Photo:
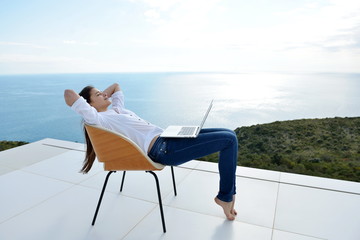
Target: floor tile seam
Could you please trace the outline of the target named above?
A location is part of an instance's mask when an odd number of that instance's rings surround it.
[[[252,177],[238,174],[236,174],[236,177],[238,177],[252,179],[262,181],[264,181],[277,183],[281,182],[278,180],[274,180],[263,178]],[[189,169],[195,171],[211,173],[215,174],[219,174],[219,172],[217,171],[211,170],[207,170],[196,168],[190,168],[178,166],[176,166],[180,168]]]
[[[92,175],[90,175],[82,173],[79,170],[78,174],[83,174],[81,175],[86,176],[85,178],[79,181],[78,181],[75,183],[74,184],[80,185],[85,182],[94,177],[104,172],[104,170],[98,170],[97,172],[93,172]]]
[[[0,159],[0,167],[3,166],[3,167],[7,167],[11,168],[11,166],[9,166],[5,163],[3,163]]]
[[[29,170],[25,169],[30,166],[27,166],[19,169],[15,169],[15,170],[20,171],[31,174],[39,176],[48,178],[50,179],[59,181],[75,185],[81,185],[81,184],[82,183],[89,180],[91,178],[103,172],[104,171],[99,170],[98,172],[93,174],[94,175],[88,176],[86,178],[79,181],[73,181],[65,180],[62,178],[53,177],[51,176]],[[85,186],[86,185],[82,185],[83,186]]]
[[[279,198],[280,188],[280,183],[278,183],[277,190],[275,205],[273,220],[272,229],[271,235],[271,239],[273,239],[273,237],[275,225],[277,214],[277,210]]]
[[[259,178],[247,176],[236,174],[236,177],[243,178],[251,179],[256,180],[268,182],[285,184],[290,185],[304,187],[330,191],[343,193],[348,194],[360,195],[360,193],[347,191],[323,187],[314,186],[302,184],[300,184],[289,182],[282,181],[281,178],[281,176],[279,180],[272,180],[263,178]],[[219,174],[217,171],[206,170],[200,169],[192,169],[193,171],[206,172],[208,173]],[[180,168],[184,168],[188,169],[186,167],[182,167]]]
[[[34,161],[26,161],[22,162],[25,163],[20,165],[22,166],[16,167],[8,165],[5,163],[0,163],[0,165],[16,170],[20,170],[24,168],[26,168],[39,163],[43,161],[45,161],[49,159],[57,156],[68,152],[67,150],[67,152],[63,152],[52,156],[50,156],[46,158]]]
[[[22,165],[17,167],[12,165],[12,167],[9,163],[9,165],[5,164],[1,164],[1,166],[9,168],[13,170],[13,171],[20,170],[27,167],[32,166],[34,164],[41,162],[42,160],[35,162],[29,164],[29,163],[24,164],[20,164]]]
[[[180,186],[185,180],[186,179],[187,179],[194,170],[193,169],[189,169],[188,168],[189,172],[185,174],[183,178],[181,180],[177,181],[176,172],[176,168],[177,168],[176,166],[174,170],[174,174],[176,187],[177,189],[179,185]]]
[[[151,209],[138,221],[137,222],[121,239],[126,239],[127,236],[138,227],[141,223],[142,222],[151,214],[159,207],[156,205]],[[165,224],[166,222],[166,217],[164,212]],[[160,224],[161,223],[161,219],[159,219]]]
[[[142,201],[148,203],[155,204],[155,207],[159,205],[159,203],[158,199],[156,200],[150,200],[134,196],[127,194],[123,192],[117,191],[117,192],[109,190],[105,190],[104,197],[106,193],[110,193],[110,194],[123,196],[130,199],[134,199],[140,201]],[[172,203],[164,203],[164,200],[168,198],[169,196],[173,194],[173,190],[169,190],[168,193],[165,194],[161,196],[162,201],[162,205],[167,207],[171,207],[177,208],[173,206],[170,204]],[[94,190],[98,190],[99,191],[99,195],[100,197],[101,188],[97,188],[89,186],[78,184],[79,187],[83,187]],[[176,197],[175,195],[174,197]],[[179,209],[181,209],[180,207]]]
[[[17,170],[19,169],[15,168],[12,166],[7,165],[0,162],[0,167],[8,168],[12,170],[13,171]],[[11,172],[10,170],[9,172]]]
[[[325,238],[314,236],[301,233],[295,232],[290,231],[281,229],[273,228],[273,230],[275,230],[279,231],[293,234],[302,236],[306,237],[310,237],[315,239],[318,240],[327,240],[329,239]]]
[[[89,179],[97,176],[103,173],[103,171],[100,171],[98,172],[86,179],[76,183],[75,185],[80,186],[78,187],[83,187],[94,190],[98,191],[100,195],[100,193],[103,187],[104,181],[102,181],[100,186],[96,186],[86,185],[83,183],[89,180]],[[119,185],[119,191],[115,191],[117,192],[107,189],[109,188],[106,188],[104,194],[106,193],[110,193],[115,194],[121,193],[120,190],[120,183]],[[105,177],[104,178],[105,180]],[[110,182],[110,179],[109,180]]]
[[[78,186],[85,187],[87,188],[96,190],[101,192],[101,191],[103,187],[104,181],[102,181],[100,186],[93,186],[85,185],[84,182],[88,181],[88,180],[97,176],[98,175],[102,174],[105,171],[100,171],[96,173],[88,178],[77,183]],[[115,191],[112,191],[107,188],[106,187],[105,192],[108,192],[115,193]],[[104,179],[105,181],[105,176]],[[110,179],[109,180],[110,182]]]
[[[31,174],[38,176],[47,178],[49,179],[58,181],[63,182],[68,184],[77,185],[78,185],[78,182],[74,182],[58,178],[49,176],[48,175],[44,175],[40,173],[35,172],[21,168],[23,169],[18,169],[18,171],[21,171],[26,173]]]
[[[138,197],[132,196],[134,195],[127,194],[124,192],[109,190],[105,190],[105,193],[110,193],[116,195],[120,195],[129,198],[150,203],[157,205],[159,205],[159,203],[158,199],[156,200],[150,200]],[[166,200],[170,195],[174,194],[173,188],[165,193],[164,192],[163,190],[161,193],[162,205],[165,206],[172,206],[163,202]],[[100,187],[101,188],[85,185],[80,184],[82,183],[77,183],[79,184],[74,184],[80,187],[84,187],[90,189],[99,191],[99,195],[100,193],[102,188]],[[176,186],[178,190],[178,183]],[[175,195],[174,197],[176,197]]]
[[[134,199],[139,201],[143,201],[149,203],[156,204],[154,205],[159,205],[159,203],[158,199],[156,200],[151,200],[138,197],[126,194],[126,193],[110,191],[104,191],[110,193],[117,195],[119,195],[129,198]],[[163,196],[162,197],[162,203],[168,196],[169,195],[170,195],[172,191],[169,191],[169,193],[167,193]],[[163,203],[162,204],[163,206],[167,206],[167,204]],[[155,194],[157,194],[156,192]],[[156,197],[157,199],[157,196]]]
[[[127,198],[145,202],[155,204],[155,205],[159,203],[157,202],[148,200],[141,198],[139,198],[132,196],[124,194],[121,192],[120,191],[118,192],[113,191],[105,190],[103,197],[104,197],[109,194],[116,196],[121,196]],[[81,188],[90,189],[96,191],[98,194],[98,198],[100,197],[101,192],[101,188],[97,188],[95,187],[78,184],[77,184],[73,186],[76,186]],[[96,200],[98,201],[98,199]]]
[[[30,207],[29,207],[14,215],[1,222],[0,221],[0,225],[4,223],[25,213],[39,206],[48,201],[69,190],[74,187],[76,186],[72,185],[56,193],[55,194],[48,197],[38,202]]]
[[[6,172],[0,173],[0,177],[9,173],[13,172],[14,171],[10,171]]]
[[[81,150],[76,148],[69,147],[56,145],[52,144],[45,143],[41,143],[42,145],[51,147],[65,149],[70,151],[74,151],[85,152],[85,150]]]
[[[198,162],[192,167],[183,166],[186,164],[183,164],[175,166],[173,167],[180,168],[181,168],[193,170],[197,168],[201,163],[203,161],[195,160],[197,159],[193,160]]]
[[[179,210],[194,213],[199,214],[205,216],[213,217],[219,219],[221,219],[225,221],[230,221],[225,218],[225,216],[221,217],[217,215],[206,213],[198,211],[191,210],[189,209],[176,206],[168,205],[163,205],[166,206],[168,208],[178,209]],[[230,222],[238,222],[243,224],[247,224],[250,225],[265,228],[270,229],[272,228],[264,225],[262,225],[253,223],[249,222],[248,222],[241,220],[235,218],[235,220]]]
[[[193,171],[194,170],[190,168],[187,170],[191,170],[185,174],[184,175],[179,181],[176,174],[176,168],[180,168],[178,166],[174,166],[174,175],[176,188],[177,190],[179,185],[180,186],[184,181]],[[172,176],[170,176],[170,178],[172,189],[170,192],[174,190],[173,189]],[[162,185],[160,180],[159,178],[160,189],[161,189]],[[167,195],[169,195],[168,193]]]
[[[216,215],[210,214],[209,214],[202,212],[196,211],[181,207],[169,205],[166,205],[167,208],[170,208],[179,210],[187,212],[195,213],[201,215],[208,216],[220,219],[226,220],[225,217],[220,217]]]
[[[173,206],[166,206],[167,208],[171,208],[176,209],[187,212],[189,212],[201,215],[208,217],[212,217],[218,219],[220,219],[224,221],[229,221],[224,218],[225,217],[220,217],[215,215],[207,214],[200,212],[193,211],[188,209],[181,208]],[[156,206],[148,212],[132,229],[130,229],[128,233],[122,238],[120,239],[126,239],[126,238],[130,233],[136,229],[138,225],[139,225],[151,214],[155,211],[158,211],[158,206]],[[235,222],[237,222],[248,225],[264,228],[268,229],[272,229],[271,228],[264,226],[246,222],[237,220],[232,221]],[[164,208],[164,213],[165,223],[166,221],[166,211]]]
[[[336,192],[344,194],[356,195],[360,196],[360,193],[347,191],[343,190],[333,189],[324,187],[312,186],[301,184],[292,183],[286,182],[280,182],[280,184],[289,185],[298,187],[309,188],[320,190],[334,192]]]
[[[104,171],[99,171],[99,172],[80,182],[76,183],[73,183],[80,186],[89,188],[98,190],[102,191],[101,190],[103,186],[97,187],[93,186],[83,185],[83,183],[87,181],[91,178],[96,176],[97,175],[101,174]],[[143,200],[147,201],[146,200],[146,199],[137,198],[127,194],[123,192],[110,190],[108,189],[106,189],[105,192],[110,192],[115,194],[119,194],[136,199]],[[173,192],[173,187],[172,189],[168,191],[169,192],[164,194],[164,193],[165,192],[161,191],[162,196],[162,200],[166,198]],[[176,184],[177,189],[179,184],[177,181]],[[161,181],[160,183],[160,191],[161,189]],[[119,185],[119,190],[120,188],[120,183]],[[176,180],[176,175],[175,178]],[[183,181],[178,181],[181,182]],[[140,188],[139,191],[141,190]],[[171,185],[172,187],[172,184]]]
[[[191,168],[195,168],[199,166],[203,161],[201,160],[194,159],[192,160],[191,161],[191,162],[195,162],[196,164],[193,165],[195,166]],[[175,167],[186,167],[182,165],[186,165],[186,163],[182,164]]]
[[[122,196],[128,198],[153,204],[158,205],[160,205],[159,204],[158,200],[154,200],[154,201],[138,197],[133,196],[122,192],[118,191],[105,190],[104,195],[104,197],[106,193],[118,196]],[[101,188],[97,188],[95,187],[78,184],[76,184],[73,186],[83,187],[88,189],[97,190],[99,194],[99,196],[100,198]],[[163,196],[162,197],[162,201],[170,195],[172,191],[168,191],[170,192]],[[167,206],[168,205],[163,203],[163,206]]]
[[[354,192],[343,190],[341,190],[333,188],[328,187],[324,187],[313,185],[297,183],[292,182],[288,181],[285,181],[281,180],[281,174],[280,177],[279,183],[282,184],[296,186],[307,188],[311,188],[321,190],[336,192],[348,194],[360,195],[360,192]],[[283,172],[286,174],[289,174],[285,172]],[[304,175],[307,176],[309,175]],[[282,172],[281,173],[282,175]]]

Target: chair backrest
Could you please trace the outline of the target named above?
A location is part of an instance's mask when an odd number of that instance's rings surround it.
[[[115,170],[162,170],[165,166],[154,162],[146,155],[143,152],[133,141],[121,134],[104,128],[99,126],[85,124],[85,127],[90,139],[97,157],[98,161],[103,162],[104,164],[104,169],[110,171]]]

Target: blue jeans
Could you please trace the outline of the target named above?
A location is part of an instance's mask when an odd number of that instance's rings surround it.
[[[156,141],[148,154],[148,156],[154,161],[166,165],[174,166],[182,164],[191,160],[199,158],[216,152],[220,152],[219,157],[219,163],[218,165],[220,176],[219,192],[217,196],[221,201],[230,202],[233,200],[233,195],[236,194],[236,177],[235,177],[237,162],[238,143],[236,135],[232,130],[220,128],[209,128],[207,129],[202,129],[197,138],[165,138],[159,137]]]

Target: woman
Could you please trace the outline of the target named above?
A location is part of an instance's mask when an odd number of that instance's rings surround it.
[[[234,220],[237,213],[234,208],[235,201],[236,187],[235,187],[238,143],[236,135],[233,131],[226,129],[209,128],[201,130],[197,138],[164,138],[159,136],[164,130],[144,120],[131,111],[124,108],[124,95],[119,86],[116,82],[102,92],[91,86],[86,86],[78,95],[75,91],[67,89],[64,93],[65,102],[69,106],[76,112],[81,115],[86,123],[100,125],[104,127],[123,134],[132,140],[154,161],[166,165],[171,165],[175,166],[200,157],[216,152],[220,152],[219,159],[220,186],[218,195],[214,199],[216,203],[222,207],[228,220]],[[81,172],[86,173],[90,170],[95,158],[95,154],[86,132],[87,151],[83,167]],[[112,101],[108,100],[111,96]]]

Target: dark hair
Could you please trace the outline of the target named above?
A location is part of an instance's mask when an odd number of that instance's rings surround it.
[[[93,147],[85,127],[84,125],[83,129],[85,137],[86,143],[86,153],[82,168],[80,172],[85,173],[83,174],[88,173],[92,166],[96,157],[96,154]],[[86,86],[86,87],[82,89],[82,91],[78,94],[81,96],[90,104],[91,100],[90,99],[90,94],[91,90],[95,87],[91,86]]]
[[[78,94],[81,96],[90,104],[91,100],[90,99],[90,93],[91,91],[94,87],[90,85],[88,86],[87,86],[81,90],[82,91]]]

